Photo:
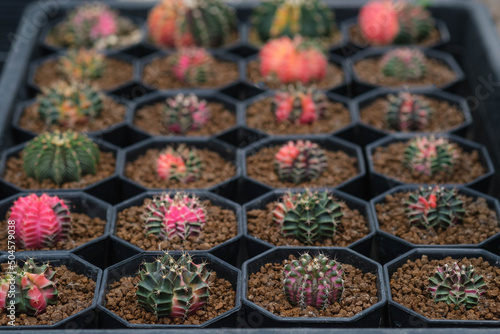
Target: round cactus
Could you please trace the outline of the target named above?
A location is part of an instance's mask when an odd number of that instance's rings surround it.
[[[169,59],[174,76],[181,81],[191,85],[197,85],[205,83],[214,75],[213,70],[215,60],[204,48],[181,48]]]
[[[67,80],[88,81],[102,77],[105,69],[105,56],[94,49],[89,49],[81,48],[77,50],[73,49],[69,50],[67,54],[61,57],[58,61],[58,69]]]
[[[164,111],[165,126],[169,129],[168,130],[176,134],[186,134],[188,131],[201,129],[208,121],[210,117],[210,110],[207,105],[207,101],[198,99],[197,95],[191,94],[186,96],[180,93],[173,98],[166,99],[166,105]]]
[[[404,48],[397,48],[386,53],[380,60],[380,64],[383,74],[388,77],[394,77],[401,80],[414,80],[419,79],[425,76],[427,70],[426,67],[426,59],[424,53],[418,49]]]
[[[421,4],[415,3],[408,1],[401,1],[396,4],[399,24],[399,32],[394,41],[395,44],[412,44],[417,43],[428,37],[435,24],[430,12],[424,8]]]
[[[280,122],[287,120],[295,124],[310,124],[321,118],[324,114],[327,107],[327,100],[326,95],[316,90],[312,87],[306,87],[300,84],[295,85],[288,85],[282,88],[274,97],[274,105],[273,103],[274,112],[277,121]]]
[[[202,169],[202,164],[195,149],[191,149],[181,143],[176,150],[172,147],[168,147],[157,159],[157,173],[160,179],[165,179],[178,181],[184,183],[188,183],[197,180],[201,177]]]
[[[428,124],[433,111],[427,103],[417,95],[406,92],[401,92],[397,95],[391,94],[387,96],[387,102],[388,106],[386,116],[387,125],[391,128],[398,131],[406,131],[423,130]]]
[[[448,140],[444,138],[435,138],[434,136],[426,137],[422,137],[418,136],[410,140],[407,145],[404,152],[404,160],[403,164],[411,170],[430,176],[438,172],[445,172],[450,173],[453,169],[456,156],[455,149],[455,145],[448,142]]]

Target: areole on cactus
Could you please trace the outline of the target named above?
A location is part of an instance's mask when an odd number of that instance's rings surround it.
[[[278,122],[281,122],[287,120],[295,124],[310,124],[321,118],[324,114],[327,107],[327,96],[313,87],[306,87],[299,83],[295,85],[291,84],[285,86],[275,94],[273,103],[274,113]]]
[[[67,54],[58,59],[58,70],[69,80],[87,81],[96,79],[102,77],[105,67],[105,56],[95,49],[89,49],[82,48],[78,49],[72,49],[68,50]]]
[[[438,138],[431,136],[417,136],[409,141],[404,152],[404,165],[413,171],[431,176],[438,172],[445,172],[450,173],[453,169],[454,164],[457,157],[456,155],[455,144],[450,143],[447,139],[442,137]]]
[[[197,152],[194,148],[190,148],[183,144],[180,144],[176,149],[171,146],[167,147],[165,151],[158,156],[157,163],[157,173],[159,178],[178,181],[184,183],[192,182],[199,179],[201,176],[203,166]]]
[[[413,80],[423,78],[427,72],[426,63],[426,58],[423,52],[415,48],[408,48],[401,47],[392,50],[383,55],[380,61],[380,67],[383,74],[388,77],[394,77],[403,80]]]
[[[176,134],[186,134],[188,131],[201,129],[209,120],[210,116],[210,109],[206,100],[200,99],[192,93],[187,96],[181,93],[172,98],[168,98],[165,105],[164,114],[165,125],[168,129],[170,131]]]
[[[215,73],[213,73],[213,69],[215,62],[214,57],[203,48],[191,47],[184,47],[177,50],[175,54],[170,58],[170,62],[174,76],[178,79],[188,84],[195,85],[206,83]]]
[[[399,131],[406,131],[423,130],[428,125],[430,117],[434,112],[427,102],[424,101],[420,96],[406,92],[401,92],[397,95],[390,93],[387,97],[387,104],[386,123],[393,129]]]

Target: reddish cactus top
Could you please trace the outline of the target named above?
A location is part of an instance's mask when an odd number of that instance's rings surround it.
[[[392,0],[383,0],[381,1],[372,1],[363,6],[360,11],[358,18],[359,26],[366,40],[374,45],[390,45],[397,35],[400,29],[397,10]]]

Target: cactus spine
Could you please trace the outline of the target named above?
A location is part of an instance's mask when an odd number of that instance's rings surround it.
[[[414,138],[409,141],[404,152],[404,160],[403,164],[411,170],[427,175],[431,176],[438,172],[445,172],[450,173],[453,169],[456,157],[455,145],[451,144],[446,138],[435,138],[434,136],[426,137],[419,137]]]
[[[300,84],[295,85],[287,85],[275,94],[273,107],[277,122],[281,122],[287,120],[295,124],[311,124],[323,116],[327,107],[327,100],[326,95],[316,90],[312,87],[306,87]]]
[[[176,150],[172,147],[168,147],[157,159],[157,173],[160,179],[165,179],[178,181],[184,183],[188,183],[197,180],[201,177],[202,169],[202,164],[195,149],[191,149],[181,143]]]
[[[387,98],[388,107],[386,117],[386,121],[390,128],[399,131],[404,131],[423,130],[428,124],[433,111],[426,102],[416,95],[406,92],[401,92],[397,95],[390,94]]]

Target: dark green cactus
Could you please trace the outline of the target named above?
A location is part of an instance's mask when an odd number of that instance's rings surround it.
[[[380,63],[381,69],[383,74],[388,77],[394,77],[401,80],[414,80],[419,79],[425,76],[427,70],[426,65],[426,59],[424,53],[418,49],[406,48],[397,48],[388,52],[381,58]]]
[[[401,92],[397,95],[389,94],[387,100],[388,106],[386,116],[386,121],[390,128],[399,131],[406,131],[423,130],[428,125],[430,117],[434,112],[427,103],[418,96],[407,92]]]
[[[414,4],[409,1],[403,1],[396,4],[398,20],[399,22],[399,31],[394,40],[394,44],[414,44],[419,42],[428,37],[432,29],[435,25],[434,21],[431,16],[431,13],[420,4]]]

